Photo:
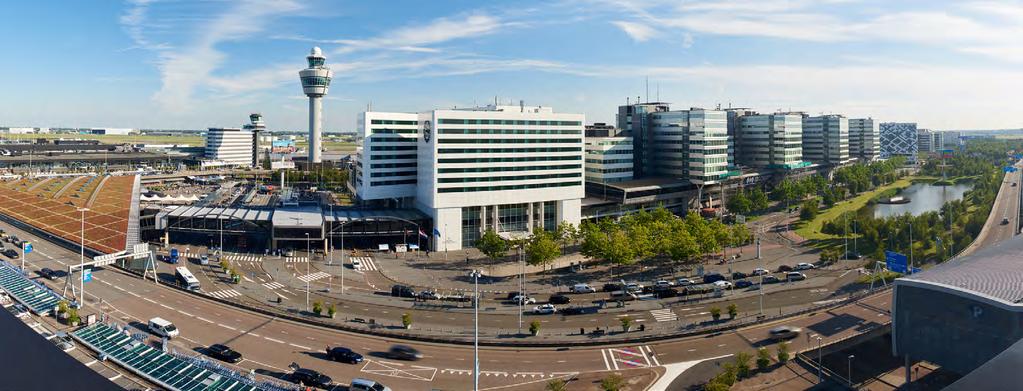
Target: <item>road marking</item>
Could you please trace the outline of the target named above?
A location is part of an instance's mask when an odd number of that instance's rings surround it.
[[[191,314],[180,310],[177,311],[183,315],[190,317],[194,317],[195,316]]]
[[[317,273],[312,273],[298,277],[298,279],[307,283],[332,276],[330,274],[323,272],[315,272]]]
[[[304,346],[291,343],[289,343],[290,346],[305,350],[312,350],[312,348]]]
[[[210,296],[222,299],[229,299],[229,298],[241,296],[242,294],[237,291],[233,289],[225,289],[219,291],[207,292],[206,294]]]
[[[263,337],[263,339],[273,342],[284,344],[286,342],[279,340],[268,337]]]
[[[158,304],[162,307],[166,309],[174,310],[173,309],[173,308],[164,304],[160,303],[162,304]]]
[[[112,377],[108,378],[109,381],[114,381],[122,377],[122,374],[118,373],[118,374]]]
[[[725,344],[721,344],[717,345],[717,347],[724,347],[727,345]]]
[[[196,316],[196,319],[199,320],[204,321],[208,323],[216,323],[212,321],[198,316]]]
[[[655,366],[660,366],[659,360],[657,358],[652,349],[649,345],[644,345],[645,348],[649,354],[649,358],[652,359]]]
[[[606,370],[610,370],[612,369],[607,357],[604,349],[600,349],[602,350],[600,351],[605,364]]]
[[[262,284],[265,288],[272,290],[283,288],[285,287],[285,285],[281,283],[274,281],[276,282],[270,282]]]
[[[99,361],[97,360],[93,360],[84,364],[89,367],[90,367]]]
[[[218,322],[218,326],[225,328],[230,330],[237,331],[237,329],[231,326],[223,325],[225,324],[219,324]]]
[[[650,314],[654,317],[657,322],[678,321],[678,316],[670,309],[659,309],[655,310],[649,310]]]
[[[143,300],[144,300],[151,303],[156,304],[158,303],[153,300],[146,297],[144,297]]]

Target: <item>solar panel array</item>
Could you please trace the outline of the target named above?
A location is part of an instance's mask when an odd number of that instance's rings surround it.
[[[34,313],[41,315],[45,315],[52,312],[62,297],[46,287],[28,278],[16,267],[0,260],[0,287],[18,301],[26,306]]]

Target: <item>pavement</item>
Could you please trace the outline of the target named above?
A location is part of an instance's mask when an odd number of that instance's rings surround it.
[[[961,255],[969,255],[979,249],[988,247],[993,244],[1010,238],[1019,233],[1020,219],[1020,185],[1011,186],[1020,182],[1022,171],[1006,173],[991,211],[985,224],[975,241],[963,251]],[[1010,223],[1004,225],[1000,223],[1003,218],[1008,218]],[[1016,166],[1021,166],[1018,162]]]

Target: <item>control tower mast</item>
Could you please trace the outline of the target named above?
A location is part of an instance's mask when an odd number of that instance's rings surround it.
[[[333,73],[325,64],[325,59],[319,47],[313,47],[310,54],[307,58],[309,67],[299,72],[304,93],[309,97],[309,125],[308,148],[308,161],[309,165],[321,163],[321,123],[322,99],[327,93]]]

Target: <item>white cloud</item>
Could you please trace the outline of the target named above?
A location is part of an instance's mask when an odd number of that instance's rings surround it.
[[[645,24],[625,21],[615,21],[610,23],[612,23],[626,33],[629,37],[638,42],[644,42],[652,38],[657,35],[657,32],[651,27]]]

